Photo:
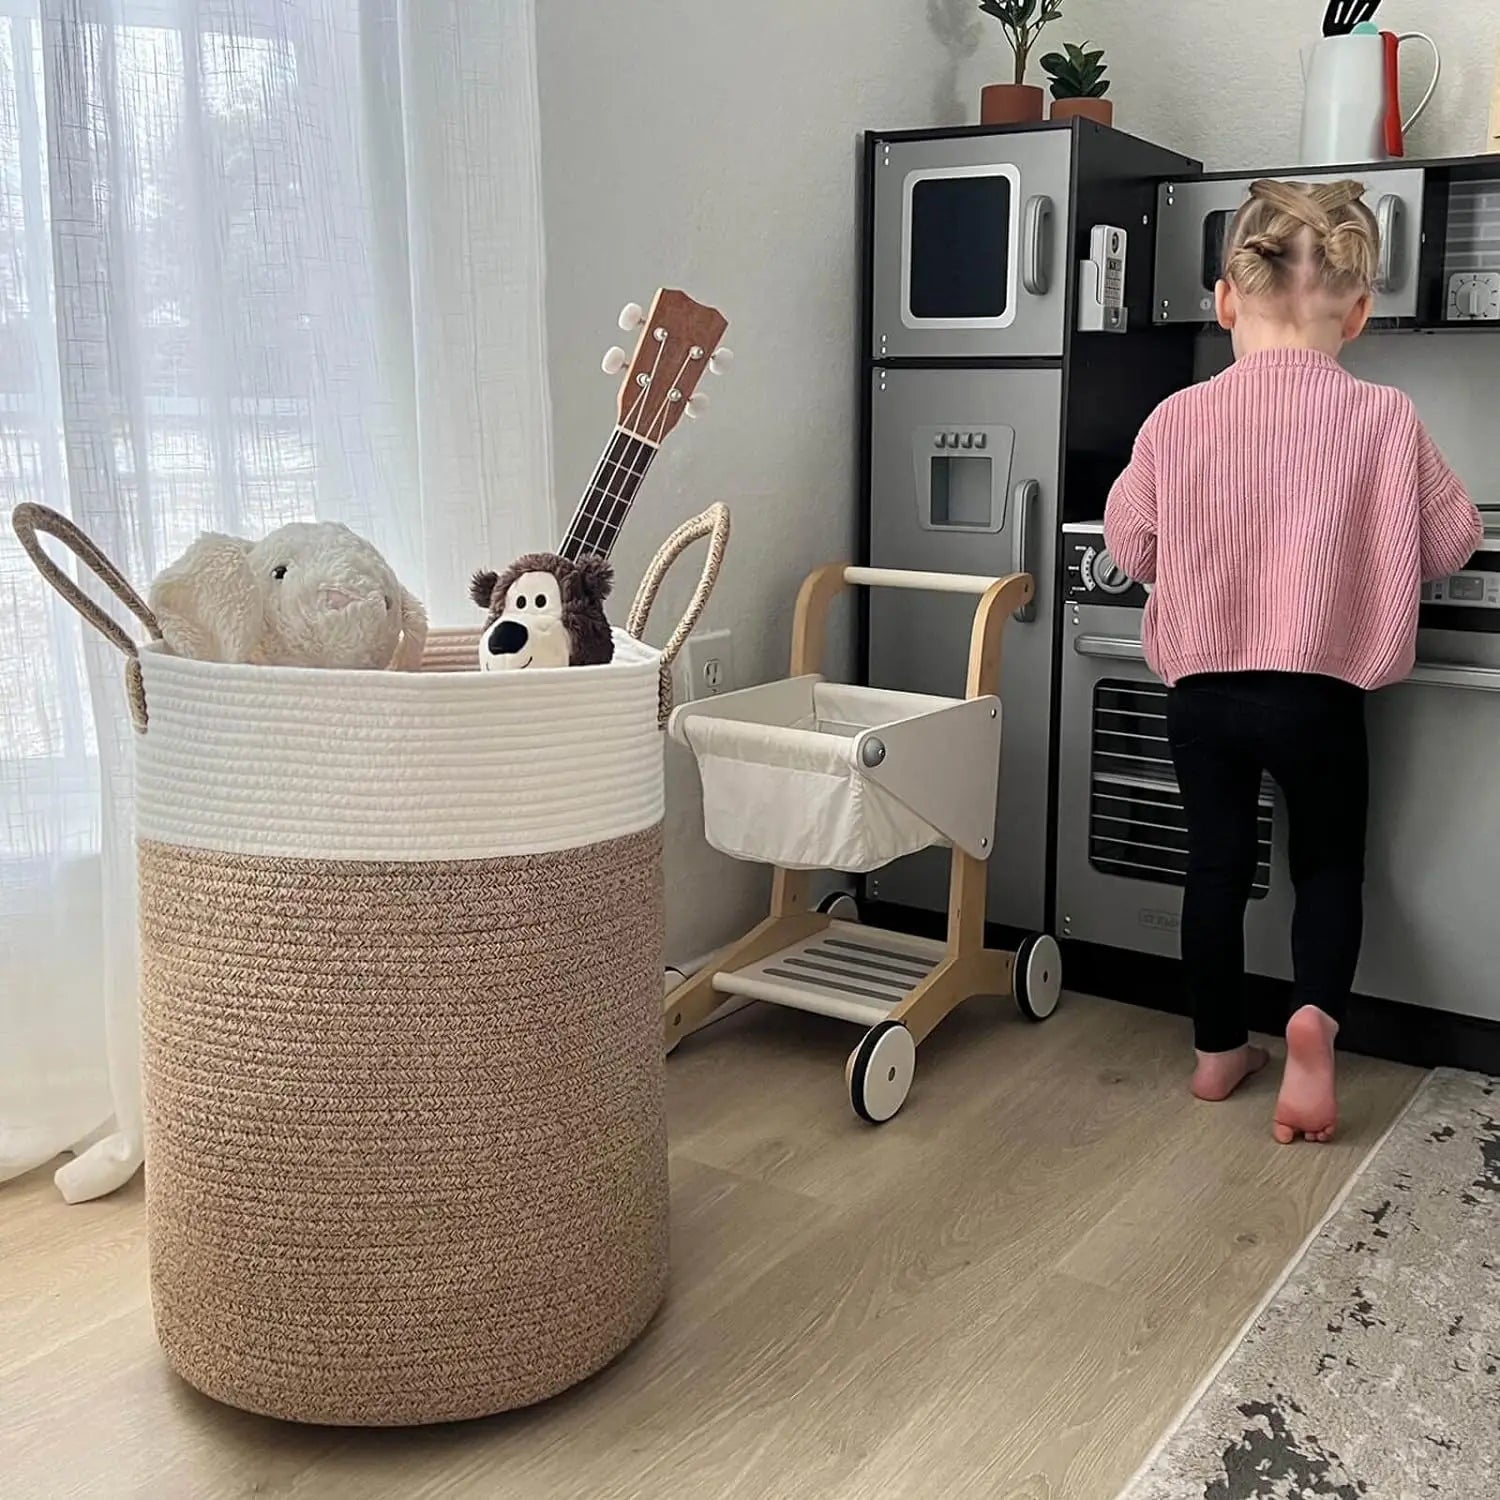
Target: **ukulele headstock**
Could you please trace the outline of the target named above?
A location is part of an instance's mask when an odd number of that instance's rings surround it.
[[[696,415],[707,399],[695,393],[706,369],[721,374],[733,355],[720,344],[729,324],[718,310],[697,302],[681,291],[663,288],[657,292],[648,311],[629,303],[619,316],[621,329],[640,329],[634,354],[628,357],[619,348],[609,350],[602,368],[609,374],[625,373],[618,397],[618,421],[620,429],[654,446],[659,446],[685,415]]]

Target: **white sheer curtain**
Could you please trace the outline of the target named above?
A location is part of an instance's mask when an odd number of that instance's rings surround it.
[[[339,518],[370,537],[422,592],[437,623],[467,619],[466,579],[476,566],[549,542],[551,521],[533,0],[0,0],[0,508],[35,499],[73,516],[142,585],[205,528],[255,536],[291,518]],[[0,1180],[75,1151],[56,1176],[65,1198],[92,1198],[124,1183],[141,1163],[129,730],[117,656],[43,586],[4,524],[0,546]]]

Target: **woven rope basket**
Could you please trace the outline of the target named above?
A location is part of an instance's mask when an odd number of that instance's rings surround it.
[[[667,1172],[662,1100],[662,712],[669,705],[667,668],[709,596],[727,538],[728,512],[716,506],[672,536],[646,578],[611,666],[525,674],[478,674],[475,632],[435,632],[420,673],[324,671],[229,665],[174,658],[156,641],[140,650],[40,549],[38,531],[67,543],[157,636],[150,610],[70,522],[38,507],[21,507],[15,529],[46,578],[123,650],[135,721],[150,1280],[158,1335],[171,1367],[206,1395],[255,1412],[307,1422],[390,1426],[476,1417],[543,1400],[602,1368],[638,1336],[662,1300],[667,1274]],[[710,538],[709,559],[687,615],[663,653],[638,640],[665,569],[696,538]]]

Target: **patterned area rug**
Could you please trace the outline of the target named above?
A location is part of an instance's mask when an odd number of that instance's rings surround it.
[[[1445,1070],[1431,1075],[1339,1207],[1188,1415],[1125,1493],[1125,1500],[1468,1500],[1500,1493],[1500,1080]]]

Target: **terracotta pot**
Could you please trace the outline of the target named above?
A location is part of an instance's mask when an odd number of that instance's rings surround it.
[[[1036,123],[1043,119],[1044,96],[1041,87],[1013,84],[994,84],[982,88],[981,95],[980,123],[990,125],[1010,125]]]
[[[1103,98],[1066,98],[1052,100],[1051,117],[1054,121],[1082,117],[1103,126],[1111,126],[1113,122],[1113,101]]]

